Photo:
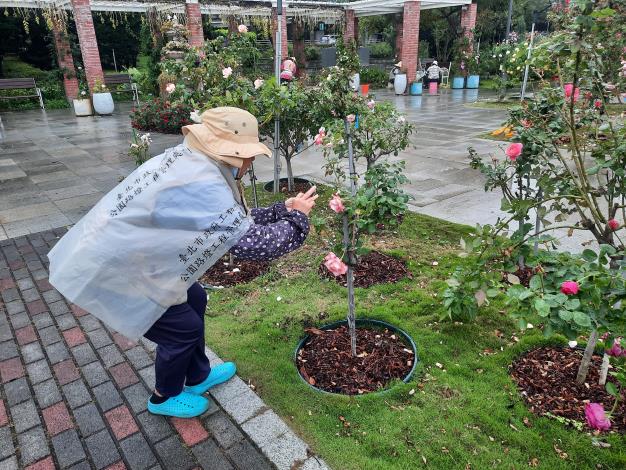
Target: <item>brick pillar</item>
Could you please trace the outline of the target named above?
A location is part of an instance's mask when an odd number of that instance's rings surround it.
[[[476,24],[477,12],[477,3],[472,3],[461,7],[461,28],[464,34],[470,41],[470,46],[473,38],[473,32],[475,28]]]
[[[403,29],[403,14],[397,15],[395,21],[396,25],[396,44],[395,51],[396,59],[399,61],[402,53]]]
[[[96,80],[104,81],[104,79],[93,21],[90,4],[90,0],[71,0],[81,52],[87,80],[92,91]]]
[[[344,32],[343,36],[346,43],[352,40],[356,40],[356,37],[358,33],[357,28],[357,19],[354,10],[348,10],[345,10],[345,14],[344,21],[345,21],[344,28]]]
[[[282,24],[280,29],[282,34],[282,50],[281,54],[283,59],[288,57],[288,49],[287,26],[287,9],[283,5],[282,18]],[[275,7],[272,7],[272,35],[274,43],[274,49],[276,42],[276,34],[278,29],[278,25],[277,12]]]
[[[63,74],[63,83],[67,99],[70,101],[77,98],[79,85],[76,76],[76,72],[71,52],[71,48],[66,29],[57,21],[52,21],[52,29],[59,67]]]
[[[403,66],[407,71],[408,82],[410,83],[415,79],[417,70],[418,60],[419,35],[420,19],[420,1],[406,1],[404,5],[401,52],[400,56]]]
[[[198,0],[186,0],[185,9],[187,21],[186,22],[189,33],[189,44],[194,47],[203,47],[204,41],[202,23],[202,16]]]

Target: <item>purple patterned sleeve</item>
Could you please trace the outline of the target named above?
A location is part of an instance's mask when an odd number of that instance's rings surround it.
[[[288,212],[284,202],[279,202],[268,207],[262,208],[255,208],[251,209],[251,214],[254,220],[254,224],[265,225],[277,222],[284,214]]]
[[[248,260],[273,260],[299,248],[304,243],[309,231],[309,222],[307,216],[296,210],[290,212],[285,209],[276,215],[276,220],[271,223],[262,223],[273,215],[264,216],[252,214],[256,222],[250,227],[247,232],[230,251],[237,258]]]

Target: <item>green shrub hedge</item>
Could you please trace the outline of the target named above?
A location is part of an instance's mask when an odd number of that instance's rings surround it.
[[[360,83],[365,84],[369,84],[373,88],[382,88],[386,87],[388,80],[388,75],[383,69],[375,67],[363,67],[360,72]]]
[[[385,42],[376,43],[369,46],[370,50],[370,54],[372,58],[388,58],[393,57],[394,51],[392,47],[389,43]]]

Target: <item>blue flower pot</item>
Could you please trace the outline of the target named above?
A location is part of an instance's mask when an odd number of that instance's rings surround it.
[[[463,89],[465,80],[464,77],[453,77],[452,84],[452,89]]]
[[[479,75],[469,75],[467,79],[467,83],[466,88],[471,89],[477,89],[479,86],[479,82],[480,78]]]
[[[413,82],[411,85],[410,90],[410,94],[415,96],[420,95],[422,94],[423,88],[423,84],[420,82]]]

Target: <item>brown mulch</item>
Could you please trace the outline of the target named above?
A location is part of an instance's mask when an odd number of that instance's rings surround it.
[[[510,372],[529,407],[531,412],[540,415],[548,413],[584,423],[587,428],[584,410],[586,402],[602,403],[606,411],[610,411],[614,403],[614,398],[606,392],[604,386],[598,385],[599,373],[602,360],[601,355],[594,355],[585,384],[579,386],[576,382],[576,376],[583,353],[580,349],[551,347],[542,347],[531,351],[516,360],[510,367]],[[623,396],[617,409],[611,419],[612,425],[611,430],[616,430],[622,433],[626,432],[626,404]],[[612,381],[610,374],[608,380]]]
[[[412,348],[404,343],[400,336],[386,329],[369,329],[357,326],[357,357],[352,356],[348,326],[341,326],[332,330],[320,330],[316,328],[310,328],[306,330],[311,337],[298,352],[297,366],[303,378],[310,384],[325,391],[350,395],[354,395],[377,391],[383,388],[394,379],[403,379],[410,371],[415,360]]]
[[[238,284],[249,282],[257,277],[266,273],[269,271],[270,263],[266,261],[251,261],[234,259],[234,263],[232,267],[228,266],[229,256],[225,256],[211,267],[199,280],[199,282],[208,285],[218,287],[229,287]]]
[[[523,268],[519,268],[513,274],[520,279],[520,284],[525,287],[529,287],[530,280],[535,273],[536,275],[537,269],[532,267],[524,266]],[[502,272],[503,281],[509,283],[507,276],[510,273]]]
[[[292,196],[302,192],[303,194],[311,188],[312,184],[308,182],[294,181],[293,190],[289,192],[288,185],[288,181],[279,181],[279,192],[283,194]],[[269,189],[271,192],[273,189],[273,184],[270,184]]]
[[[389,283],[394,283],[411,276],[404,261],[376,251],[372,251],[361,258],[354,272],[354,283],[355,287],[366,288],[376,284]],[[324,278],[332,279],[345,286],[347,285],[347,276],[343,275],[335,277],[322,263],[319,268],[320,275]]]

